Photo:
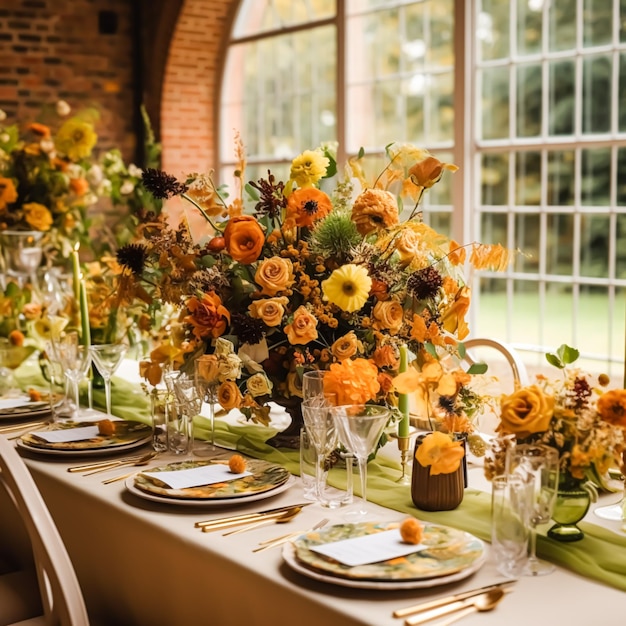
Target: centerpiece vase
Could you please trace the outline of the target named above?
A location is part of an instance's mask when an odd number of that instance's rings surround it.
[[[430,466],[424,467],[414,457],[426,434],[416,438],[412,468],[411,495],[413,502],[418,509],[425,511],[443,511],[456,509],[463,499],[466,483],[464,463],[460,463],[457,470],[448,474],[430,475]]]
[[[277,395],[272,397],[272,402],[282,407],[292,420],[287,428],[268,440],[267,443],[272,446],[277,448],[282,447],[293,449],[298,449],[300,445],[300,431],[304,425],[304,421],[302,413],[302,399],[296,396],[286,397]]]
[[[572,476],[568,472],[564,472],[559,478],[559,487],[552,517],[556,524],[549,529],[548,536],[553,539],[564,542],[578,541],[584,538],[584,533],[577,525],[585,516],[592,502],[596,501],[597,493],[593,484],[585,479],[579,479]]]
[[[28,279],[34,284],[36,280],[36,273],[41,263],[43,256],[42,240],[44,233],[40,231],[19,231],[5,230],[0,233],[0,244],[2,248],[2,257],[4,266],[5,282],[7,278],[16,280],[22,288]]]

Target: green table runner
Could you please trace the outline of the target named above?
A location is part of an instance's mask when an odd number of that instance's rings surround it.
[[[417,509],[412,502],[409,487],[396,484],[400,469],[399,464],[379,456],[368,465],[368,497],[372,502],[424,520],[451,526],[467,531],[486,541],[490,541],[490,494],[473,489],[466,489],[463,502],[456,510],[443,512],[426,512]],[[580,527],[584,530],[585,538],[577,543],[560,543],[542,535],[538,536],[537,551],[540,556],[584,576],[626,591],[626,534],[617,534],[589,522],[581,522]],[[231,424],[217,419],[215,425],[216,442],[254,457],[267,460],[284,466],[293,474],[299,475],[299,454],[298,450],[276,449],[265,443],[276,433],[275,429],[246,423],[243,418],[241,424]],[[122,418],[149,422],[149,399],[138,385],[114,377],[112,392],[112,412]],[[28,367],[20,377],[24,385],[43,385],[43,380],[34,368]],[[333,469],[329,474],[328,484],[345,489],[345,472]],[[94,390],[94,405],[104,408],[104,391]],[[201,427],[205,420],[199,419],[195,435],[208,438],[208,430]],[[355,494],[360,494],[359,482],[355,479]]]

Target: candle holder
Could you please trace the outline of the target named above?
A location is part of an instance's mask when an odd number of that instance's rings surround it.
[[[395,482],[402,485],[411,485],[411,476],[408,468],[411,460],[412,450],[412,440],[416,433],[416,429],[411,429],[408,436],[400,436],[396,433],[390,434],[391,438],[396,439],[400,455],[401,475]]]

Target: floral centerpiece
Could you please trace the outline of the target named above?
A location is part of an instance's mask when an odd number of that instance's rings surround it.
[[[606,487],[606,475],[610,467],[621,462],[621,457],[626,449],[626,389],[605,390],[601,387],[608,385],[608,377],[601,375],[595,383],[590,375],[577,368],[569,367],[579,356],[579,352],[563,344],[554,354],[547,354],[548,361],[563,372],[559,379],[551,379],[543,375],[538,375],[534,384],[519,389],[501,398],[501,416],[498,430],[501,435],[513,435],[518,443],[540,443],[555,448],[559,452],[561,473],[565,479],[590,480],[600,487]],[[503,465],[502,459],[497,458],[485,465],[488,478],[496,474]]]
[[[297,406],[301,400],[301,374],[308,369],[327,369],[326,383],[341,403],[373,402],[387,405],[398,415],[398,391],[393,382],[399,370],[401,348],[407,348],[431,387],[440,389],[438,405],[446,414],[460,416],[474,399],[468,389],[469,375],[455,371],[449,377],[444,357],[458,353],[459,342],[469,333],[464,319],[471,295],[462,271],[467,259],[475,268],[505,267],[509,255],[501,246],[474,244],[463,247],[424,224],[417,206],[422,194],[456,166],[444,163],[426,151],[407,144],[392,143],[386,150],[387,165],[374,181],[368,181],[361,164],[362,153],[339,172],[333,151],[327,147],[303,152],[292,161],[289,180],[280,181],[269,171],[267,177],[244,185],[245,158],[239,141],[235,192],[231,198],[206,175],[190,175],[183,183],[157,169],[144,172],[143,183],[158,200],[178,196],[193,204],[211,226],[211,234],[200,240],[183,222],[176,230],[169,227],[163,214],[149,213],[138,228],[138,240],[117,250],[117,259],[122,267],[118,294],[141,293],[152,315],[164,303],[179,309],[177,319],[155,325],[156,346],[141,366],[142,375],[155,385],[166,368],[185,368],[190,361],[207,354],[214,362],[219,381],[218,400],[224,409],[239,408],[249,419],[268,424],[270,400]],[[244,214],[244,188],[253,196],[252,214]],[[413,207],[402,212],[398,197],[411,200]]]

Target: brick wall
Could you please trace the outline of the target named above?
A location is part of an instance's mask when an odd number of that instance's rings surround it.
[[[132,3],[127,0],[0,0],[0,106],[9,116],[9,121],[19,120],[25,122],[33,120],[43,104],[52,104],[63,98],[75,109],[94,104],[100,112],[101,118],[97,128],[99,136],[98,148],[104,150],[114,146],[120,148],[127,159],[135,158],[136,136],[133,117],[134,87],[133,56]],[[99,11],[110,11],[117,15],[117,30],[115,34],[100,34],[99,29]]]

